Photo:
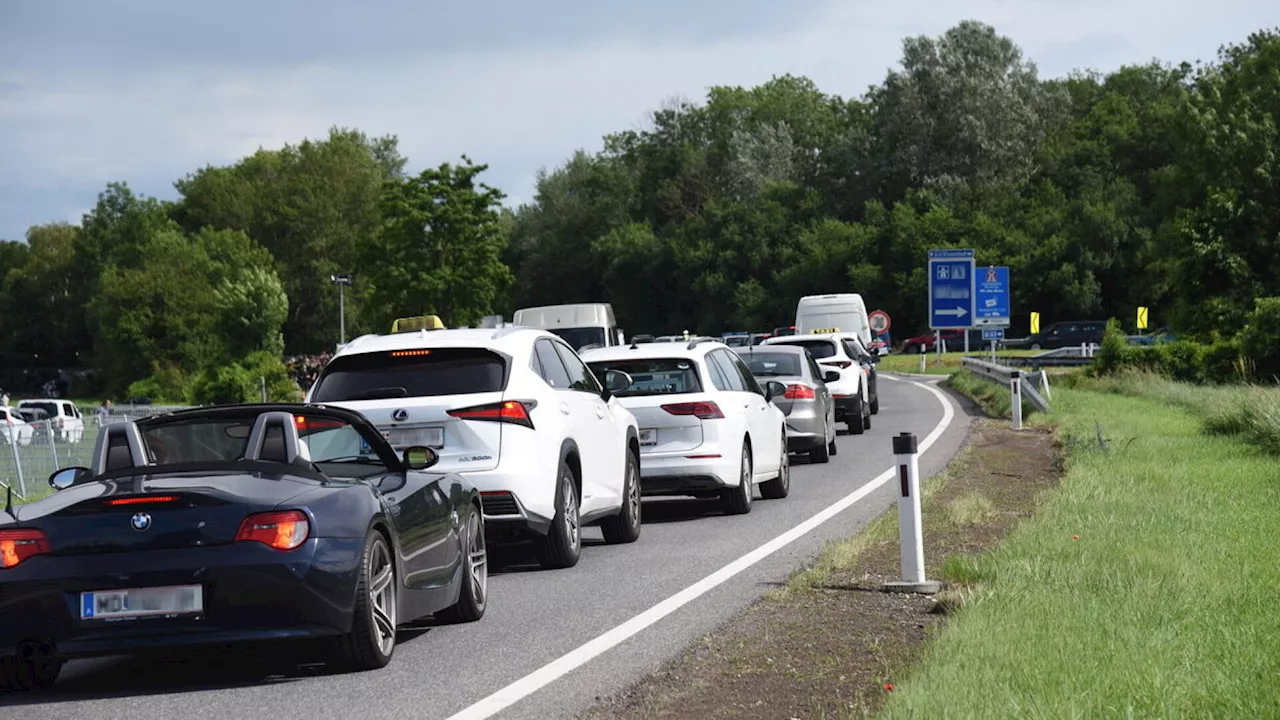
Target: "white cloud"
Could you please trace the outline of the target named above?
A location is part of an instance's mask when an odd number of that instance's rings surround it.
[[[962,19],[981,19],[1015,40],[1047,76],[1086,66],[1107,70],[1156,58],[1172,62],[1210,58],[1220,44],[1239,41],[1275,16],[1270,0],[1220,0],[1207,15],[1203,4],[1184,0],[1151,1],[917,0],[893,3],[836,2],[793,31],[702,45],[644,45],[604,41],[559,49],[523,47],[515,51],[420,57],[383,67],[313,65],[244,71],[243,65],[133,68],[107,83],[99,72],[92,86],[66,77],[51,85],[28,79],[0,107],[0,174],[21,179],[19,186],[10,181],[5,192],[22,192],[23,187],[78,185],[139,177],[175,179],[203,165],[231,162],[261,146],[273,147],[324,134],[331,125],[352,126],[371,134],[396,133],[413,168],[431,165],[466,154],[493,167],[489,179],[515,198],[529,198],[537,167],[557,164],[577,147],[598,148],[603,134],[637,126],[666,98],[677,94],[700,100],[709,85],[755,85],[781,73],[808,75],[826,92],[858,96],[897,62],[904,35],[939,34]],[[0,216],[1,236],[48,216]],[[142,187],[147,192],[172,195],[170,187]],[[70,204],[83,205],[93,198],[76,197]]]

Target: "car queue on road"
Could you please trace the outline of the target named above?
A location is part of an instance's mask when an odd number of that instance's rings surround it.
[[[99,434],[91,468],[65,468],[49,477],[56,494],[0,514],[0,599],[0,663],[0,684],[24,690],[52,684],[66,659],[128,650],[280,638],[320,638],[328,642],[335,668],[381,668],[391,660],[398,626],[425,614],[475,622],[486,611],[489,543],[529,542],[544,569],[570,568],[580,561],[584,526],[599,525],[606,544],[633,543],[642,535],[642,496],[716,498],[725,515],[748,514],[756,498],[784,500],[791,492],[790,454],[798,452],[821,464],[836,453],[837,422],[860,435],[880,408],[874,380],[877,356],[868,351],[857,322],[844,331],[826,306],[818,328],[800,311],[796,331],[733,347],[710,336],[625,345],[611,314],[576,305],[571,315],[595,323],[591,327],[443,329],[438,322],[398,321],[392,333],[359,337],[337,350],[301,403],[198,408],[110,426]],[[265,596],[240,582],[272,575],[272,607],[296,607],[300,612],[255,614]],[[555,309],[541,308],[535,316],[556,324]],[[355,603],[340,600],[349,588]]]

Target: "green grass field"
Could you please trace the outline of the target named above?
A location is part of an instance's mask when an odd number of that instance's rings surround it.
[[[926,374],[948,375],[960,371],[963,352],[942,353],[940,361],[937,353],[926,353]],[[918,354],[906,354],[896,353],[881,358],[878,368],[887,372],[910,373],[920,373],[920,360]],[[1016,356],[1028,356],[1036,354],[1042,351],[1018,350],[1002,350],[998,354]],[[973,353],[979,357],[989,359],[989,354]]]
[[[894,690],[883,714],[889,718],[1280,717],[1280,625],[1275,618],[1280,582],[1280,464],[1268,453],[1266,428],[1280,395],[1274,388],[1194,388],[1156,379],[1131,377],[1108,381],[1082,381],[1054,389],[1054,416],[1069,462],[1066,481],[1035,519],[1021,525],[995,552],[982,556],[949,558],[946,579],[973,587],[972,599],[931,644],[921,665]],[[1234,426],[1223,420],[1253,406],[1257,415]],[[1099,427],[1107,448],[1098,445]]]

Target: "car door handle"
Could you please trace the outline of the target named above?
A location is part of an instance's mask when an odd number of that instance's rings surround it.
[[[603,419],[605,416],[605,407],[602,405],[597,405],[595,409],[596,409],[596,414],[598,418]]]
[[[562,402],[560,405],[560,410],[563,414],[567,415],[571,412],[569,404],[566,402]]]

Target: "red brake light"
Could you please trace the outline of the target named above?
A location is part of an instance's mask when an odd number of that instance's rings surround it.
[[[422,356],[431,354],[431,350],[427,349],[419,349],[415,350],[411,350],[393,351],[388,354],[392,357],[399,357]]]
[[[821,364],[826,365],[835,366],[841,369],[845,369],[852,365],[852,362],[848,361],[838,360],[833,360],[831,361],[822,361]]]
[[[177,496],[149,496],[129,497],[113,498],[102,501],[105,505],[112,506],[130,505],[173,502],[179,499]]]
[[[296,510],[256,513],[245,518],[235,537],[236,542],[246,541],[259,542],[279,550],[292,550],[301,545],[309,537],[309,521],[303,512]]]
[[[783,397],[786,399],[811,399],[815,398],[814,390],[809,386],[801,384],[792,384],[787,387]]]
[[[47,554],[51,552],[51,547],[44,533],[37,529],[5,529],[0,531],[0,568],[12,568],[26,559],[36,555]]]
[[[704,420],[725,418],[717,404],[712,401],[681,403],[661,405],[662,409],[673,415],[682,416],[694,416]]]
[[[528,411],[537,405],[534,401],[525,401],[509,400],[500,402],[452,410],[447,413],[451,416],[465,420],[506,422],[527,427],[533,429],[534,425]]]

